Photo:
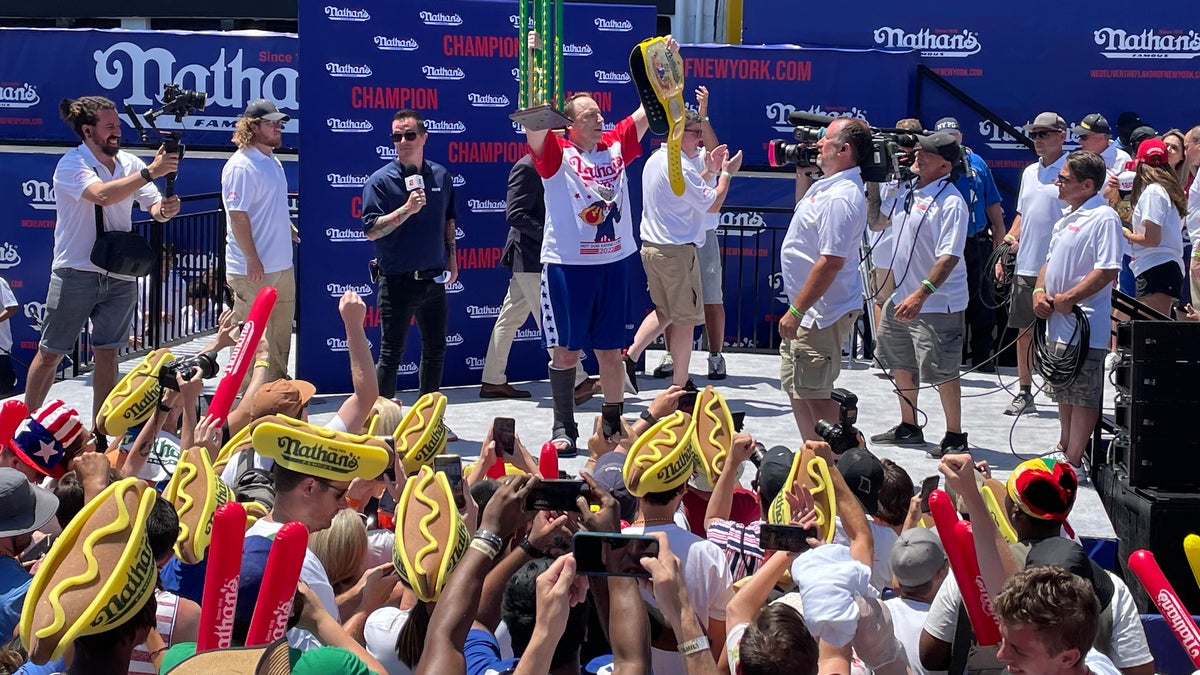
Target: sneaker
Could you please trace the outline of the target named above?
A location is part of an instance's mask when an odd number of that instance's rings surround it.
[[[1004,411],[1004,415],[1017,416],[1036,412],[1036,407],[1032,393],[1020,392],[1014,398],[1010,404]]]
[[[992,374],[997,373],[994,359],[989,357],[984,359],[972,359],[972,368],[975,373]]]
[[[624,370],[624,389],[626,393],[635,394],[639,393],[636,374],[637,364],[627,354],[623,356]]]
[[[1105,356],[1104,363],[1105,372],[1112,372],[1121,360],[1121,355],[1115,352],[1110,352]]]
[[[917,426],[902,422],[883,433],[872,436],[871,441],[875,443],[897,445],[923,445],[925,442],[922,430]]]
[[[653,371],[652,375],[656,378],[668,378],[673,376],[674,371],[673,360],[669,352],[664,352],[664,353],[658,365]]]
[[[938,448],[930,450],[926,453],[926,456],[933,459],[939,459],[948,454],[956,454],[969,453],[967,433],[956,433],[947,431],[940,443]]]
[[[723,354],[710,354],[708,358],[708,374],[707,378],[710,380],[722,380],[726,378],[726,366]]]

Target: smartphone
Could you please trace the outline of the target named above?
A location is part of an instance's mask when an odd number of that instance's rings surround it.
[[[49,536],[44,536],[40,539],[31,545],[19,556],[19,563],[31,563],[43,557],[49,550],[53,537]]]
[[[525,511],[545,511],[578,512],[578,506],[576,500],[580,495],[590,499],[591,493],[590,487],[582,480],[551,479],[541,481],[529,491],[526,497],[525,504]]]
[[[688,391],[678,398],[678,410],[679,410],[690,415],[694,413],[695,404],[698,392],[694,391]]]
[[[602,406],[602,412],[601,416],[602,424],[602,434],[605,439],[609,441],[615,441],[625,437],[625,433],[623,427],[621,418],[622,404],[618,403],[604,403]]]
[[[492,434],[492,438],[496,445],[497,452],[507,455],[512,455],[514,451],[515,441],[515,419],[506,417],[497,417],[493,419]]]
[[[735,433],[739,433],[743,430],[746,413],[745,411],[731,411],[731,416]]]
[[[759,534],[759,542],[762,549],[767,550],[798,552],[803,552],[810,549],[809,538],[818,539],[818,531],[816,527],[804,528],[794,525],[776,525],[763,523],[760,527]]]
[[[465,498],[463,492],[463,475],[461,458],[457,455],[449,454],[445,455],[436,455],[433,459],[433,470],[445,473],[450,486],[456,506],[460,512],[465,509]]]
[[[934,475],[923,479],[920,491],[920,509],[921,513],[930,513],[929,499],[932,492],[939,487],[940,481],[940,476]]]
[[[595,532],[577,532],[573,538],[573,549],[577,567],[577,573],[590,576],[610,576],[633,577],[649,579],[652,575],[642,567],[640,560],[644,557],[657,557],[659,550],[658,540],[653,537],[644,535],[599,533]]]

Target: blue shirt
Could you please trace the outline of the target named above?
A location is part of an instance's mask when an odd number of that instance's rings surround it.
[[[505,675],[514,672],[520,659],[502,659],[498,642],[492,633],[479,629],[471,629],[468,633],[463,650],[467,675]],[[593,675],[607,675],[613,671],[613,655],[607,654],[592,659],[582,670],[582,674]]]
[[[401,226],[387,235],[374,241],[377,258],[384,275],[425,270],[445,270],[447,263],[446,222],[456,218],[452,181],[448,170],[437,163],[425,161],[421,168],[427,202],[420,210],[406,219]],[[368,179],[363,192],[363,227],[365,232],[371,232],[379,218],[399,208],[407,202],[409,195],[404,183],[403,166],[397,161],[392,161],[378,170]]]
[[[12,635],[15,628],[19,622],[26,595],[33,577],[15,559],[3,557],[0,560],[0,635],[7,637]]]
[[[964,173],[954,185],[967,203],[969,214],[967,236],[973,236],[988,227],[986,208],[1001,202],[1001,198],[989,168],[985,161],[975,153],[968,150],[966,154],[974,176]]]

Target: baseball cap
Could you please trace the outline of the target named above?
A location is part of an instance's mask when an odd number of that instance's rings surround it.
[[[1158,138],[1149,138],[1141,141],[1137,147],[1137,160],[1151,166],[1164,166],[1168,161],[1168,156],[1166,147],[1163,141]]]
[[[1146,140],[1159,136],[1156,130],[1149,126],[1143,125],[1135,128],[1130,134],[1130,145],[1134,148],[1139,148],[1141,143]]]
[[[1073,506],[1078,488],[1078,480],[1072,467],[1067,463],[1043,457],[1025,461],[1018,465],[1008,477],[1006,488],[1010,498],[1024,513],[1035,519],[1064,522]]]
[[[879,459],[868,450],[861,448],[852,448],[844,453],[837,462],[837,469],[842,475],[848,487],[858,498],[867,514],[874,515],[878,505],[878,494],[884,478],[884,469]]]
[[[946,133],[956,132],[961,133],[961,128],[957,119],[953,117],[943,117],[936,122],[934,129],[935,132]]]
[[[944,159],[952,164],[955,164],[960,161],[962,150],[958,142],[951,136],[945,133],[937,133],[927,136],[922,136],[919,141],[920,147],[923,151],[939,155]]]
[[[1072,128],[1072,132],[1077,135],[1090,134],[1104,134],[1111,135],[1111,129],[1106,119],[1099,113],[1093,113],[1084,117],[1079,124]]]
[[[907,587],[920,586],[932,580],[947,563],[947,557],[937,536],[930,530],[919,526],[903,531],[893,545],[890,558],[893,573],[899,583]]]
[[[1141,117],[1138,113],[1131,111],[1121,112],[1117,119],[1117,125],[1118,129],[1135,129],[1143,124]]]
[[[1062,131],[1066,129],[1066,124],[1063,118],[1055,112],[1047,112],[1039,113],[1032,123],[1025,125],[1024,129],[1027,133],[1039,129],[1049,129]]]
[[[763,503],[771,503],[774,499],[786,486],[793,461],[794,451],[786,446],[776,445],[765,451],[760,465],[758,469],[758,481],[759,489]]]
[[[597,459],[591,473],[599,486],[610,493],[619,504],[621,519],[630,522],[634,521],[637,512],[638,500],[628,490],[623,479],[623,468],[626,457],[625,453],[615,452],[609,452]]]
[[[259,118],[274,121],[290,121],[290,116],[286,114],[279,112],[275,104],[267,99],[256,99],[248,104],[243,114],[243,117],[252,118]]]
[[[0,537],[10,537],[30,533],[39,529],[47,523],[55,516],[59,500],[53,493],[30,483],[24,474],[13,468],[0,468]]]
[[[84,433],[84,427],[74,409],[70,408],[61,400],[53,400],[37,410],[20,424],[10,443],[11,448],[19,459],[43,475],[60,479],[67,471],[66,450]]]
[[[250,413],[252,420],[275,414],[283,414],[293,417],[298,417],[301,409],[311,398],[315,393],[315,386],[306,381],[291,379],[280,379],[262,385],[255,393],[250,405]]]
[[[1113,596],[1115,588],[1111,578],[1097,563],[1089,558],[1080,543],[1061,537],[1053,537],[1034,543],[1029,549],[1024,566],[1029,567],[1048,565],[1058,566],[1091,583],[1100,601],[1102,608],[1108,606]]]

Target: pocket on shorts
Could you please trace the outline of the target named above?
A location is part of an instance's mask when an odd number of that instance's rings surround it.
[[[793,378],[795,389],[800,390],[822,389],[827,387],[830,373],[833,363],[831,359],[818,353],[806,350],[797,350],[793,355],[794,369],[794,374]]]
[[[952,375],[956,373],[962,357],[962,349],[965,331],[961,329],[947,331],[934,331],[935,348],[931,361],[935,371],[939,373],[948,373]]]
[[[56,310],[59,306],[62,296],[62,292],[63,280],[61,276],[61,272],[52,272],[47,292],[46,306],[47,310]]]

